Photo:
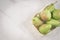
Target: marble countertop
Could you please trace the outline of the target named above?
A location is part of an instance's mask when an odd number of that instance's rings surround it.
[[[51,32],[47,35],[45,36],[41,36],[40,33],[35,29],[37,28],[32,27],[32,25],[33,24],[29,23],[29,19],[30,21],[32,16],[33,15],[37,12],[41,10],[43,8],[45,8],[43,7],[51,3],[56,1],[57,0],[51,0],[53,1],[49,0],[48,1],[46,0],[0,0],[0,40],[60,40],[60,27],[57,28]],[[59,5],[55,7],[60,8],[60,6],[60,5],[59,4],[60,4],[60,1],[58,0],[58,3],[56,5]]]

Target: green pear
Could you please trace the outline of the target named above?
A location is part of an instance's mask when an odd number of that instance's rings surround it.
[[[51,13],[47,10],[43,10],[40,14],[41,19],[44,21],[50,20],[51,18]]]
[[[55,9],[55,4],[59,1],[56,1],[46,6],[44,10],[50,10],[48,11],[53,12]]]
[[[53,11],[53,18],[59,20],[60,18],[60,9],[57,9]]]
[[[49,21],[47,21],[47,24],[50,24],[56,27],[60,25],[60,22],[58,20],[52,19]]]
[[[54,3],[49,4],[51,5],[46,6],[44,10],[49,10],[51,13],[55,8]]]
[[[54,10],[55,10],[54,4],[52,2],[50,5],[46,6],[42,12],[40,14],[42,20],[45,21],[52,19],[51,18],[51,14],[53,11]]]
[[[39,26],[43,24],[43,23],[38,17],[34,17],[32,20],[34,26],[38,28]]]
[[[40,26],[39,29],[40,33],[44,34],[44,35],[50,32],[52,30],[50,30],[52,26],[51,24],[44,24]]]

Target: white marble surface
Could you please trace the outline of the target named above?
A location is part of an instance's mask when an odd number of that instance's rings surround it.
[[[51,3],[51,2],[55,2],[57,0],[51,0],[53,1],[49,0],[0,0],[0,20],[1,18],[0,23],[0,40],[60,40],[60,28],[59,27],[52,31],[47,35],[45,36],[41,36],[40,33],[35,29],[37,28],[34,28],[30,22],[31,20],[32,15],[36,14],[34,13],[38,11],[40,11],[43,7],[44,9],[44,5],[45,6]],[[55,5],[57,5],[56,8],[60,8],[60,4],[59,6],[60,2],[59,0],[57,1],[59,2]]]

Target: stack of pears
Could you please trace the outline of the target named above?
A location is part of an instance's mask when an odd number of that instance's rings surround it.
[[[50,3],[52,4],[47,5],[43,10],[35,15],[32,20],[33,25],[36,27],[41,34],[45,35],[60,25],[60,20],[59,22],[60,18],[60,9],[55,8],[54,3]]]

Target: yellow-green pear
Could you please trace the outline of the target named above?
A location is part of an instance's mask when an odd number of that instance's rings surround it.
[[[40,33],[42,33],[44,35],[50,32],[52,30],[50,30],[52,26],[51,24],[44,24],[40,26],[39,29]]]
[[[60,25],[60,22],[58,20],[52,19],[49,21],[47,21],[47,24],[50,24],[56,27]]]
[[[55,8],[54,3],[49,4],[48,6],[46,6],[44,10],[49,10],[51,13]]]
[[[32,20],[34,26],[38,28],[39,26],[43,24],[43,23],[38,17],[34,17]]]
[[[43,10],[40,14],[40,16],[43,21],[47,21],[51,19],[51,13],[47,10]]]
[[[50,20],[52,16],[52,13],[55,9],[55,7],[53,3],[49,4],[51,5],[46,6],[42,12],[40,14],[42,20],[45,21]]]
[[[60,18],[60,9],[57,9],[53,11],[53,18],[59,20]]]

